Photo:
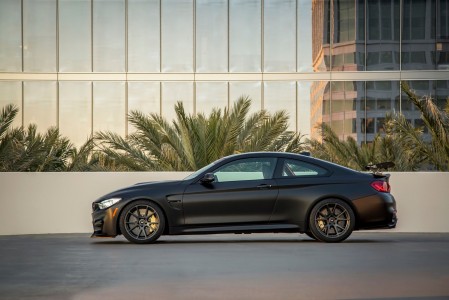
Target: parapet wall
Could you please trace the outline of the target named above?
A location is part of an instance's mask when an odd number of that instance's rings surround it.
[[[189,173],[181,172],[141,172],[99,173],[88,172],[84,173],[0,173],[0,235],[91,232],[91,202],[101,196],[112,191],[138,182],[180,179],[186,177]],[[397,201],[399,222],[395,232],[449,232],[449,173],[429,172],[405,172],[403,173],[391,173],[392,193]]]

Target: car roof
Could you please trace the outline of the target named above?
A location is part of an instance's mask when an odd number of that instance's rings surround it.
[[[221,159],[222,163],[224,160],[228,161],[228,159],[244,158],[257,157],[272,157],[281,158],[296,159],[300,160],[321,166],[334,172],[350,173],[354,174],[355,173],[361,173],[357,171],[343,166],[338,164],[317,158],[309,156],[309,155],[287,152],[266,152],[263,151],[259,152],[250,152],[234,154]]]

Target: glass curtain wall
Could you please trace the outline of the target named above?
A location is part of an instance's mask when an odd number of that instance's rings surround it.
[[[449,0],[169,0],[1,0],[0,5],[0,105],[13,104],[21,110],[15,121],[16,126],[36,123],[41,132],[52,126],[56,126],[78,145],[97,130],[110,130],[125,135],[136,130],[127,123],[127,115],[131,110],[160,114],[170,121],[175,117],[174,106],[180,100],[188,113],[210,113],[213,108],[230,107],[241,95],[252,98],[251,113],[264,109],[273,112],[286,109],[290,117],[289,128],[319,139],[318,123],[324,122],[330,125],[342,140],[350,136],[360,143],[370,142],[377,133],[382,133],[386,112],[403,112],[416,126],[420,126],[419,114],[400,91],[400,80],[407,80],[419,95],[431,95],[442,108],[448,96],[449,60]]]

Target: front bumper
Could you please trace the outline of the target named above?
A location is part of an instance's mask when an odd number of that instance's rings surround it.
[[[93,233],[91,237],[114,237],[118,235],[117,230],[117,225],[116,227],[117,221],[119,208],[114,206],[103,210],[97,210],[92,213],[92,217]]]

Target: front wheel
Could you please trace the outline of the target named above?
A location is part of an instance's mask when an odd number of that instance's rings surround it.
[[[351,207],[345,202],[339,199],[328,199],[321,201],[314,206],[309,217],[309,228],[314,237],[318,240],[324,242],[340,242],[348,238],[354,229],[355,223],[355,216]]]
[[[144,200],[140,200],[128,204],[124,209],[119,221],[120,230],[127,240],[134,243],[144,244],[145,243],[151,243],[157,240],[162,234],[164,230],[165,222],[164,216],[162,210],[155,204],[149,201]]]

